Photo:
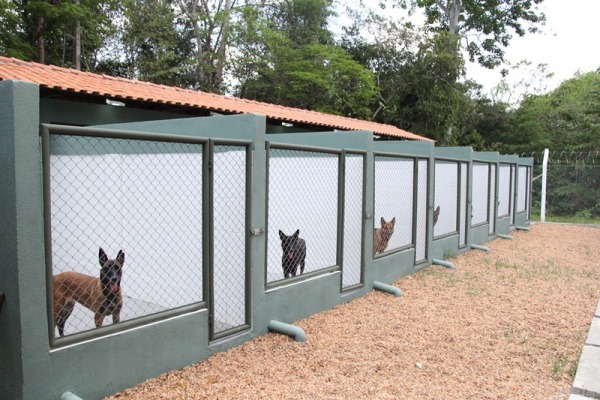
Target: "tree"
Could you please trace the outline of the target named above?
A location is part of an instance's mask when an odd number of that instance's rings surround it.
[[[315,44],[295,48],[284,44],[280,46],[270,46],[271,53],[269,57],[272,63],[257,71],[257,76],[245,82],[243,97],[271,103],[364,119],[369,119],[371,112],[370,106],[376,98],[377,93],[372,73],[355,61],[339,47]]]
[[[177,4],[187,25],[191,29],[194,48],[195,79],[199,89],[210,92],[220,93],[224,92],[224,75],[227,59],[227,49],[232,39],[231,35],[232,13],[236,0],[220,0],[216,1],[204,0],[177,0]]]
[[[186,50],[183,27],[177,24],[177,18],[171,1],[163,0],[146,1],[142,0],[125,0],[124,5],[124,21],[121,39],[125,50],[126,59],[127,77],[173,86],[187,86],[188,82],[185,81],[186,57],[190,54]]]
[[[332,35],[327,29],[327,19],[331,14],[329,1],[315,0],[287,0],[258,12],[254,10],[245,12],[245,22],[237,27],[240,31],[252,33],[235,45],[238,52],[237,58],[243,62],[234,62],[236,78],[240,82],[235,91],[238,96],[272,103],[366,119],[370,118],[372,105],[376,98],[377,92],[372,73],[350,57],[344,50],[330,43]]]
[[[448,51],[448,39],[446,34],[441,33],[421,42],[415,55],[407,63],[396,69],[394,79],[399,84],[394,87],[387,87],[389,100],[384,113],[382,122],[390,123],[403,129],[432,138],[438,141],[440,145],[449,145],[456,144],[457,139],[452,134],[448,134],[448,127],[454,128],[465,106],[467,99],[467,87],[458,81],[458,77],[463,73],[463,60],[453,51]]]
[[[21,59],[31,59],[34,53],[32,46],[27,42],[22,40],[22,35],[21,31],[23,26],[22,16],[16,3],[12,1],[0,0],[0,54]]]
[[[577,75],[573,78],[564,82],[555,90],[547,94],[529,96],[521,103],[520,107],[510,113],[510,123],[509,128],[504,135],[497,137],[495,147],[504,152],[515,153],[532,152],[547,148],[554,150],[582,151],[595,150],[600,147],[600,71],[596,71]]]
[[[298,46],[314,44],[333,44],[332,34],[327,27],[328,19],[334,14],[332,10],[332,0],[282,0],[274,6],[271,13],[267,12],[267,17],[272,23],[272,28],[283,32],[293,45]]]
[[[0,29],[0,51],[5,54],[42,63],[64,66],[80,66],[86,69],[93,69],[97,53],[104,43],[105,38],[112,33],[112,22],[110,16],[111,9],[115,6],[116,0],[103,1],[95,0],[73,0],[69,1],[49,0],[37,0],[33,1],[19,0],[7,2],[0,0],[0,5],[7,4],[0,11],[0,19],[3,23]]]
[[[374,73],[378,90],[378,101],[373,105],[371,118],[381,123],[394,123],[393,119],[398,115],[396,96],[404,91],[403,89],[408,86],[406,75],[410,66],[414,64],[416,58],[415,54],[422,39],[419,31],[409,24],[396,22],[371,10],[355,10],[349,9],[348,13],[352,20],[352,25],[343,28],[344,34],[339,45],[357,61]]]
[[[526,98],[532,95],[542,94],[547,91],[548,79],[552,78],[554,74],[548,70],[548,65],[543,63],[534,66],[530,61],[522,60],[513,65],[505,72],[504,76],[496,87],[492,91],[491,95],[494,100],[508,105],[515,108]]]
[[[501,64],[504,60],[504,48],[509,45],[513,33],[523,37],[526,32],[534,33],[539,30],[538,25],[545,23],[545,15],[539,11],[538,6],[544,0],[398,0],[403,7],[419,7],[424,10],[430,30],[439,31],[446,31],[466,40],[466,49],[471,61],[476,61],[487,68],[493,68]]]

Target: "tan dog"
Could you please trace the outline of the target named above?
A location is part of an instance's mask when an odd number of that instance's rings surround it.
[[[381,228],[374,229],[374,251],[376,255],[385,251],[388,245],[388,243],[393,233],[394,233],[395,217],[390,221],[386,222],[382,216],[381,219]]]
[[[77,302],[94,312],[95,327],[101,327],[105,316],[112,315],[113,323],[119,322],[122,305],[121,280],[125,254],[121,249],[115,259],[109,259],[103,249],[99,248],[99,261],[101,268],[99,278],[71,271],[58,274],[53,277],[54,321],[59,331],[60,336],[64,336],[64,327]]]

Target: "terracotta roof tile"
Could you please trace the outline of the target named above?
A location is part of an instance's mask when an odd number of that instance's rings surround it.
[[[49,66],[0,56],[0,80],[18,80],[31,82],[52,89],[113,98],[119,100],[135,99],[143,102],[179,105],[230,113],[245,113],[262,114],[269,118],[282,121],[322,126],[334,129],[371,131],[377,135],[388,136],[412,140],[430,140],[430,139],[405,131],[394,126],[312,111],[299,109],[232,97],[133,80],[53,66]]]

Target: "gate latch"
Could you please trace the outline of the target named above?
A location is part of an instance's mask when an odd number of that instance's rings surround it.
[[[251,231],[251,236],[258,236],[262,235],[265,232],[263,228],[253,228]]]

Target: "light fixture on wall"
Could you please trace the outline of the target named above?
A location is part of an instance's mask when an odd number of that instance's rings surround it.
[[[108,105],[120,107],[125,107],[126,104],[123,102],[106,98],[106,104]]]

